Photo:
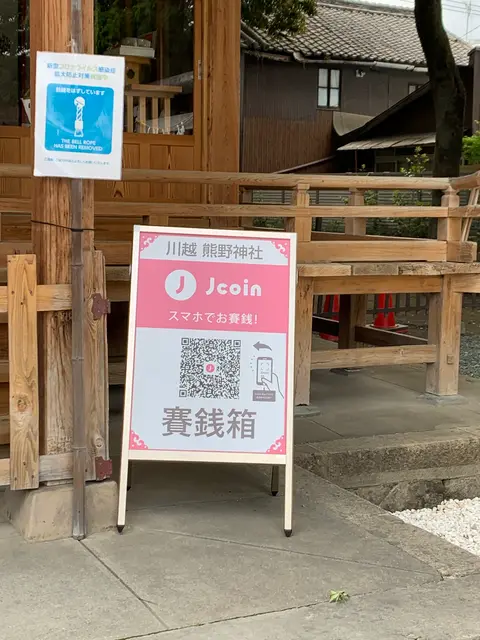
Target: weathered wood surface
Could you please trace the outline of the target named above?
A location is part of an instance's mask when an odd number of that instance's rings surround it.
[[[397,347],[379,347],[359,349],[346,349],[331,351],[313,351],[311,357],[311,369],[318,369],[379,366],[386,365],[396,365],[430,363],[435,362],[437,355],[436,345],[409,345]]]
[[[8,326],[9,348],[10,422],[10,485],[13,490],[38,488],[39,482],[39,398],[37,324],[36,275],[36,258],[31,256],[13,256],[9,258],[8,269]]]
[[[189,184],[234,185],[241,186],[278,188],[279,187],[292,188],[299,184],[307,182],[313,188],[336,189],[344,189],[357,188],[362,190],[375,189],[405,189],[444,190],[450,186],[450,180],[446,178],[438,178],[426,177],[417,178],[398,176],[374,176],[315,174],[243,173],[213,171],[181,171],[146,169],[124,169],[122,175],[122,181],[155,182]],[[0,177],[28,178],[32,176],[31,166],[14,164],[0,164]],[[451,183],[456,190],[455,179]]]
[[[426,392],[442,396],[456,395],[458,391],[461,323],[462,307],[462,294],[455,290],[455,276],[445,276],[442,280],[442,287],[440,292],[429,296],[429,315],[428,337],[429,343],[435,345],[436,353],[436,361],[427,367]]]

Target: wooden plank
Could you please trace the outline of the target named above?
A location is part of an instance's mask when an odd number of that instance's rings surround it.
[[[42,455],[39,459],[39,481],[42,482],[68,480],[72,478],[72,453],[51,455]],[[0,459],[0,486],[8,486],[10,482],[10,458]]]
[[[132,242],[103,242],[101,243],[96,243],[96,249],[100,251],[104,254],[106,264],[111,265],[130,265],[132,257]]]
[[[448,241],[447,244],[447,261],[458,262],[475,262],[477,255],[477,243],[472,242]]]
[[[296,293],[295,345],[295,368],[294,383],[295,405],[308,405],[310,398],[310,361],[312,338],[313,287],[313,279],[302,278],[298,281]]]
[[[298,244],[298,262],[340,261],[357,261],[368,262],[375,261],[384,262],[409,260],[437,261],[446,259],[447,243],[435,240],[427,240],[411,242],[399,241],[383,241],[373,242],[364,240],[355,242],[342,241],[334,242],[314,242]]]
[[[461,323],[462,309],[462,294],[455,291],[454,282],[455,276],[443,276],[441,292],[430,296],[429,300],[428,327],[428,341],[435,346],[437,356],[435,363],[427,367],[426,389],[427,393],[443,396],[457,395],[458,391]]]
[[[355,294],[394,293],[425,293],[440,292],[442,285],[442,276],[351,276],[346,278],[342,277],[320,278],[314,280],[314,295],[337,294]]]
[[[364,218],[382,218],[386,217],[401,218],[419,217],[426,218],[447,217],[448,209],[444,207],[413,207],[381,206],[363,207],[319,206],[297,207],[293,205],[218,204],[151,202],[100,201],[95,204],[95,214],[99,216],[131,217],[155,214],[163,215],[167,214],[171,217],[197,216],[234,217],[238,216],[247,217],[312,217],[335,218],[341,217]],[[396,238],[397,242],[409,240]]]
[[[10,414],[10,486],[12,490],[32,489],[39,487],[39,405],[37,309],[36,292],[36,256],[28,256],[10,256],[8,262],[8,320],[9,354]]]
[[[398,347],[379,347],[359,349],[346,349],[330,351],[313,351],[311,358],[311,369],[318,369],[381,366],[410,364],[433,363],[437,356],[436,345],[430,345],[416,346],[409,345]]]
[[[356,276],[365,275],[399,275],[399,267],[398,263],[393,262],[391,263],[353,263],[351,266],[352,271],[352,275]]]
[[[299,263],[297,267],[299,277],[309,277],[316,278],[323,277],[346,276],[350,276],[352,273],[352,268],[350,264],[330,263],[320,263],[306,264]]]
[[[4,197],[0,199],[0,213],[13,213],[30,214],[32,205],[30,198]]]
[[[97,351],[96,358],[98,365],[96,396],[96,408],[97,422],[93,427],[91,434],[92,443],[95,447],[95,456],[109,459],[109,414],[108,367],[107,322],[107,316],[105,315],[96,320],[95,333],[96,331],[96,345]],[[98,251],[94,253],[94,280],[96,293],[106,298],[107,294],[106,287],[105,261],[102,253]]]
[[[339,319],[340,325],[338,347],[343,349],[356,347],[355,334],[355,325],[365,325],[366,321],[367,303],[367,296],[364,294],[350,295],[348,294],[340,296],[340,312]],[[360,219],[344,218],[345,234],[352,238],[363,237],[366,239],[366,226],[367,220],[364,218]],[[356,189],[351,189],[349,196],[349,206],[365,206],[364,193]]]
[[[405,262],[407,263],[399,263],[398,267],[400,275],[420,275],[425,276],[451,274],[459,274],[463,273],[467,274],[474,273],[480,273],[480,262],[470,263],[438,262],[438,263]]]
[[[427,344],[429,342],[426,339],[401,333],[397,333],[394,331],[389,331],[372,327],[360,326],[355,327],[355,340],[360,343],[368,344],[381,347],[388,346],[419,345]]]
[[[9,444],[10,440],[10,420],[9,415],[0,415],[0,445],[4,445]],[[7,366],[8,368],[8,361]],[[7,375],[8,378],[8,372]]]
[[[374,176],[319,174],[241,173],[214,171],[183,171],[124,169],[121,180],[130,181],[146,181],[209,184],[226,184],[242,186],[278,188],[279,187],[292,188],[298,184],[308,182],[311,188],[336,189],[347,189],[357,188],[363,190],[375,189],[446,190],[450,185],[450,180],[446,178],[390,176],[386,177]],[[0,177],[28,178],[32,176],[31,166],[26,164],[22,165],[14,164],[0,164]],[[451,185],[456,189],[454,180]]]
[[[351,234],[353,237],[358,236],[364,236],[366,233],[366,219],[364,218],[358,219],[344,218],[345,234]],[[348,203],[350,207],[357,206],[365,206],[364,193],[357,189],[351,189],[349,196],[349,201]]]
[[[451,179],[450,182],[451,187],[456,190],[468,189],[478,187],[480,186],[480,171],[472,174]]]
[[[132,95],[126,96],[127,112],[127,132],[134,132],[134,99]]]
[[[291,217],[296,215],[313,217],[332,218],[344,217],[349,219],[382,218],[388,217],[399,218],[419,217],[424,218],[446,218],[448,214],[447,208],[441,207],[357,206],[346,207],[340,206],[321,206],[301,207],[297,208],[291,205],[218,204],[146,202],[104,201],[96,201],[95,206],[95,216],[104,216],[129,217],[136,216],[149,215],[149,212],[164,215],[167,210],[170,216],[207,216],[232,217],[240,215],[247,218],[258,217]],[[28,214],[31,210],[31,201],[27,199],[1,198],[0,203],[0,213],[21,213]],[[313,232],[329,240],[333,240],[345,234],[330,232]],[[370,239],[383,239],[383,236],[366,236]],[[355,234],[347,234],[347,239],[354,240]],[[394,237],[398,242],[403,238]]]
[[[124,361],[109,362],[109,386],[123,385],[125,384],[126,368],[126,362]]]
[[[37,311],[62,311],[71,309],[71,285],[38,285],[36,289],[37,292],[36,297]],[[7,313],[8,309],[8,301],[7,286],[0,286],[0,313]]]
[[[455,292],[460,293],[480,293],[480,274],[461,274],[459,275],[452,276],[453,288]]]
[[[311,239],[315,241],[319,241],[323,240],[330,241],[346,240],[354,242],[354,241],[363,240],[379,241],[384,240],[409,241],[422,240],[419,238],[413,238],[393,236],[364,234],[362,235],[357,235],[339,232],[324,232],[312,231]],[[345,220],[352,223],[356,222],[360,223],[367,220],[364,218],[349,218]],[[256,229],[261,230],[257,226]]]
[[[297,242],[310,242],[312,235],[312,219],[307,216],[301,217],[297,215],[295,218],[285,218],[285,230],[288,232],[295,232],[297,235]],[[295,187],[292,196],[292,204],[296,207],[304,209],[309,207],[309,184],[300,184]]]
[[[120,302],[125,301],[125,302],[130,300],[130,282],[124,282],[120,281],[116,282],[115,281],[111,282],[107,282],[107,296],[110,302]]]
[[[143,96],[139,98],[139,129],[140,133],[147,133],[146,120],[146,97]]]

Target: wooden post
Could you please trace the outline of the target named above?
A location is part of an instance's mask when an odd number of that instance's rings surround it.
[[[71,367],[72,329],[70,312],[47,312],[42,315],[39,336],[39,363],[41,387],[41,418],[42,422],[41,451],[46,454],[64,453],[71,450],[72,438],[72,382]],[[33,250],[37,257],[38,279],[41,284],[66,284],[71,282],[71,217],[70,180],[57,178],[33,178],[32,216],[32,236]],[[30,7],[31,41],[31,92],[34,99],[36,56],[37,51],[71,52],[71,16],[70,3],[63,0],[35,0]],[[93,52],[93,0],[83,0],[83,36],[84,52]],[[83,181],[84,214],[83,227],[93,230],[93,182]],[[93,232],[84,232],[84,251],[93,251]],[[85,273],[85,288],[90,287],[92,274]]]
[[[299,278],[297,283],[296,298],[295,341],[295,374],[294,379],[295,401],[295,405],[308,405],[310,401],[311,354],[312,348],[312,322],[314,287],[314,282],[312,278]]]
[[[37,332],[36,258],[31,255],[9,256],[7,268],[9,356],[10,407],[10,487],[14,490],[33,489],[39,486],[39,418]]]
[[[458,394],[459,363],[462,305],[462,294],[455,292],[454,287],[455,276],[447,275],[442,278],[442,292],[430,294],[428,321],[428,343],[436,345],[436,362],[427,365],[426,392],[441,396],[449,396]]]
[[[364,294],[356,294],[354,295],[342,295],[340,299],[339,322],[339,335],[338,348],[343,349],[353,348],[356,346],[355,337],[355,325],[364,326],[366,321],[367,296]],[[366,218],[345,218],[345,233],[353,235],[366,235]],[[349,197],[349,206],[359,206],[364,205],[364,193],[357,189],[351,189]]]
[[[240,66],[241,0],[202,0],[202,127],[204,134],[202,142],[202,170],[211,171],[238,171],[240,158]],[[238,203],[238,188],[234,186],[209,186],[203,191],[207,203]],[[210,217],[211,227],[222,228],[239,228],[239,218]]]
[[[299,278],[297,283],[296,298],[295,345],[295,405],[309,405],[310,397],[310,380],[311,372],[310,367],[312,343],[312,323],[314,290],[312,278]],[[285,218],[285,231],[297,233],[297,243],[311,242],[312,221],[310,217]],[[294,188],[292,204],[301,208],[309,206],[309,184],[301,183]]]

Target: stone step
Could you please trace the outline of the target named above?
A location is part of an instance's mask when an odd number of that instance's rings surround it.
[[[469,498],[480,496],[480,426],[456,426],[428,431],[335,440],[326,442],[301,445],[296,448],[295,460],[297,464],[334,483],[350,490],[389,511],[433,506],[448,498]]]

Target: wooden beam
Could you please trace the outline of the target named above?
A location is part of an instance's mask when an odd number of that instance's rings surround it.
[[[355,325],[364,325],[366,322],[367,298],[366,294],[345,294],[340,296],[340,312],[339,316],[340,326],[338,347],[343,349],[356,347],[355,334]],[[358,237],[365,238],[367,220],[364,218],[360,219],[344,218],[345,230],[345,234],[356,240]],[[357,189],[351,189],[349,196],[349,207],[358,206],[365,207],[364,194]]]
[[[314,280],[314,295],[337,294],[350,294],[399,293],[423,293],[440,292],[442,285],[442,276],[353,276],[349,277],[329,277],[319,278]]]
[[[480,293],[480,274],[461,274],[452,276],[453,288],[456,293]]]
[[[352,273],[352,268],[350,264],[332,263],[315,263],[305,264],[299,263],[297,267],[299,277],[315,278],[343,276],[350,276]]]
[[[72,453],[53,455],[42,455],[39,459],[39,482],[46,482],[53,481],[68,480],[72,478]],[[0,486],[8,486],[10,482],[10,458],[0,459]]]
[[[446,259],[447,243],[435,240],[426,240],[409,242],[401,241],[380,241],[376,242],[359,240],[355,242],[344,241],[332,242],[323,241],[302,243],[298,244],[298,262],[345,261],[373,262],[371,261],[385,262],[409,260],[437,261]]]
[[[10,256],[8,264],[8,313],[10,420],[10,486],[12,490],[33,489],[39,487],[39,411],[38,348],[36,287],[36,256]]]
[[[122,181],[175,183],[180,184],[212,184],[219,185],[226,184],[242,186],[276,188],[282,187],[293,188],[298,184],[308,182],[312,188],[333,189],[346,189],[357,188],[363,190],[375,189],[444,190],[449,187],[451,181],[447,178],[388,176],[389,177],[350,175],[316,174],[245,173],[197,171],[188,171],[145,169],[124,169],[122,175]],[[0,164],[0,178],[12,177],[17,178],[28,178],[32,176],[31,166],[27,165],[7,164]]]
[[[293,218],[285,218],[285,230],[288,232],[295,232],[297,235],[297,242],[310,242],[312,235],[312,219],[307,216],[302,217],[298,215]],[[309,199],[309,184],[307,183],[296,185],[292,195],[292,205],[301,209],[309,209],[310,200]]]
[[[435,345],[436,353],[436,362],[427,367],[426,389],[427,393],[443,396],[457,395],[458,390],[461,321],[462,311],[462,294],[455,291],[454,276],[443,276],[441,292],[431,295],[429,301],[428,326],[428,335],[429,343]]]
[[[429,343],[426,339],[418,337],[372,327],[358,326],[355,329],[355,340],[358,342],[380,347],[389,346],[422,345]]]
[[[461,176],[450,180],[451,187],[456,190],[468,189],[480,186],[480,172],[476,172],[465,176]]]
[[[310,400],[310,362],[312,339],[313,288],[313,279],[302,278],[298,281],[296,293],[295,344],[295,372],[294,376],[295,394],[295,405],[308,405]]]
[[[480,262],[470,263],[440,262],[435,263],[417,262],[405,262],[398,265],[400,275],[421,275],[426,276],[452,274],[459,274],[463,273],[467,274],[476,273],[480,273]]]
[[[346,349],[330,351],[313,351],[311,358],[311,369],[317,369],[381,366],[386,365],[396,365],[430,363],[435,362],[437,354],[435,345],[413,346],[408,345],[400,347],[385,347],[357,349]]]

